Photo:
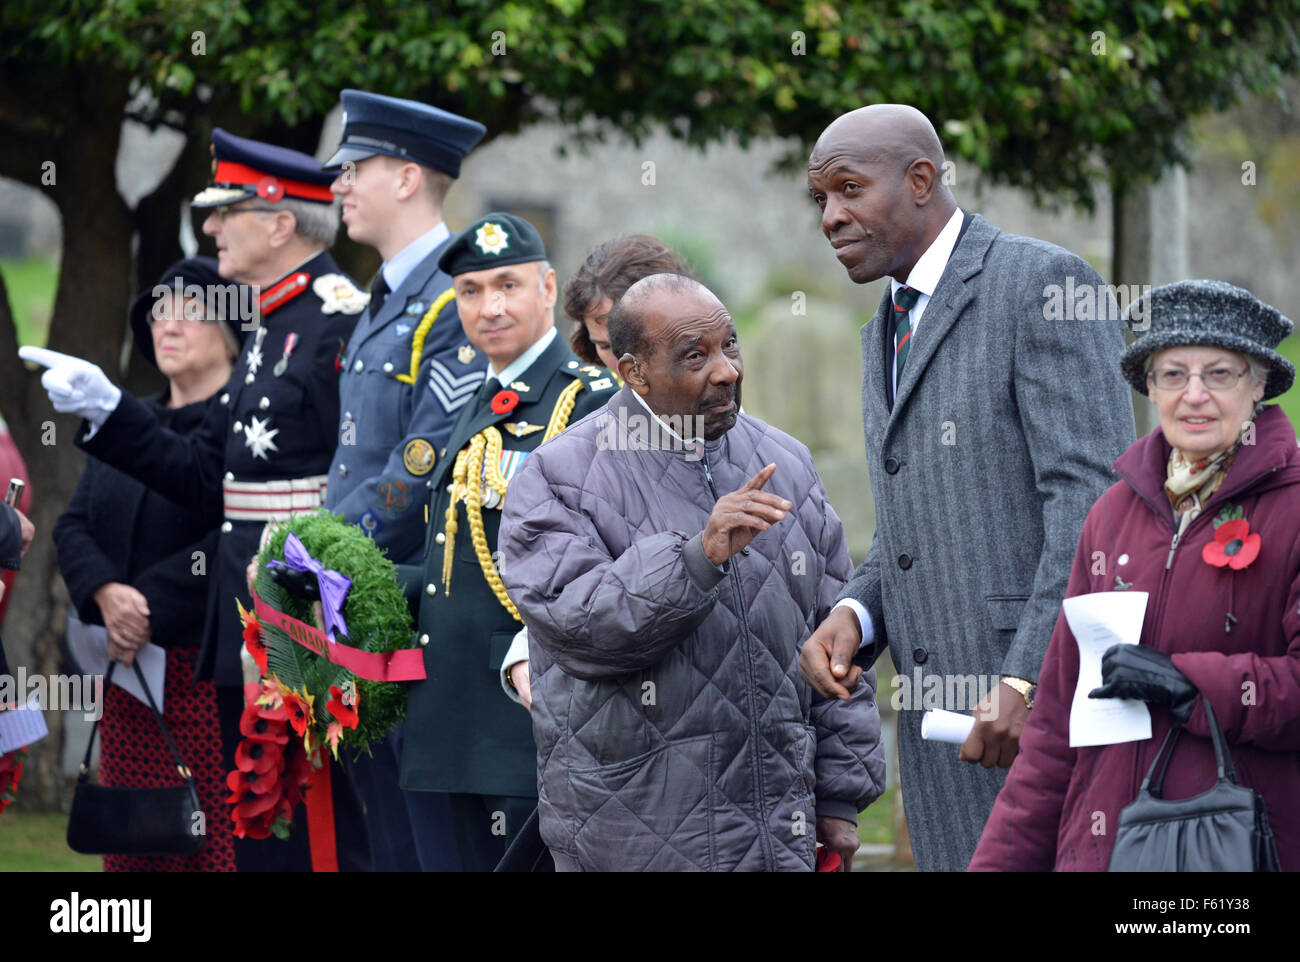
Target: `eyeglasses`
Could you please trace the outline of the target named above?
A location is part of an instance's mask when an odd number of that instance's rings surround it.
[[[1189,383],[1192,377],[1199,377],[1207,391],[1225,391],[1234,388],[1249,371],[1249,367],[1240,371],[1235,371],[1225,367],[1217,367],[1201,372],[1191,372],[1175,368],[1162,368],[1148,372],[1147,380],[1150,385],[1161,390],[1175,391],[1184,389]]]
[[[183,324],[206,324],[217,323],[217,318],[208,316],[184,314],[180,317],[176,317],[168,312],[156,317],[152,312],[147,317],[150,327],[173,320],[179,321]]]
[[[223,222],[231,215],[248,212],[269,213],[275,213],[273,209],[265,207],[234,207],[230,205],[220,205],[214,208],[217,215]]]

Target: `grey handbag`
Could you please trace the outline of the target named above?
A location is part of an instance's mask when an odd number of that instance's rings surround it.
[[[1122,810],[1108,870],[1112,872],[1280,872],[1280,862],[1262,797],[1238,783],[1227,742],[1208,699],[1202,698],[1214,746],[1219,777],[1212,789],[1188,799],[1170,801],[1162,798],[1163,780],[1183,726],[1172,726],[1141,786],[1137,798]]]

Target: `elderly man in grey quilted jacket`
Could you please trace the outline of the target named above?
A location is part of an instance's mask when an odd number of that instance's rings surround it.
[[[885,776],[873,672],[866,673],[847,702],[814,694],[798,669],[799,647],[830,609],[852,570],[842,528],[804,445],[740,411],[741,359],[734,322],[714,295],[693,279],[657,274],[633,285],[609,317],[609,332],[625,387],[609,404],[537,449],[517,473],[505,501],[500,540],[503,579],[529,630],[534,734],[538,750],[540,832],[559,870],[813,870],[819,840],[848,867],[857,845],[856,814],[881,793]]]

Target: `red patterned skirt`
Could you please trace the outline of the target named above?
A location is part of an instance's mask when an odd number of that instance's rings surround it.
[[[104,872],[232,872],[236,870],[233,830],[227,804],[217,690],[211,682],[193,682],[192,677],[199,649],[195,647],[167,649],[164,689],[164,717],[181,756],[193,772],[200,805],[205,814],[207,842],[198,853],[188,856],[154,856],[104,855]],[[99,782],[105,786],[155,788],[179,784],[176,768],[150,707],[116,685],[109,685],[104,696],[104,714],[100,723],[101,751],[99,763]]]

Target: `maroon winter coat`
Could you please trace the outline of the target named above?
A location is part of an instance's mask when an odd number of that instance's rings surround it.
[[[1300,457],[1294,429],[1281,409],[1273,405],[1256,419],[1256,444],[1242,446],[1218,491],[1171,552],[1175,516],[1163,490],[1170,447],[1159,429],[1138,441],[1113,464],[1121,479],[1094,504],[1083,526],[1066,597],[1115,589],[1117,577],[1150,595],[1140,642],[1171,654],[1173,663],[1209,698],[1227,737],[1240,781],[1264,796],[1284,870],[1300,870]],[[1063,614],[1058,617],[1020,749],[972,859],[970,870],[1039,871],[1103,871],[1107,868],[1121,810],[1134,799],[1172,720],[1167,709],[1151,706],[1153,737],[1143,741],[1073,749],[1068,744],[1069,713],[1078,673],[1078,648]],[[1215,760],[1202,705],[1198,703],[1175,750],[1165,783],[1165,798],[1182,799],[1210,789],[1216,777]],[[1215,537],[1213,520],[1225,502],[1242,507],[1251,532],[1262,535],[1258,558],[1242,571],[1213,567],[1202,559],[1202,548]],[[1230,632],[1224,630],[1229,611],[1238,619]]]

